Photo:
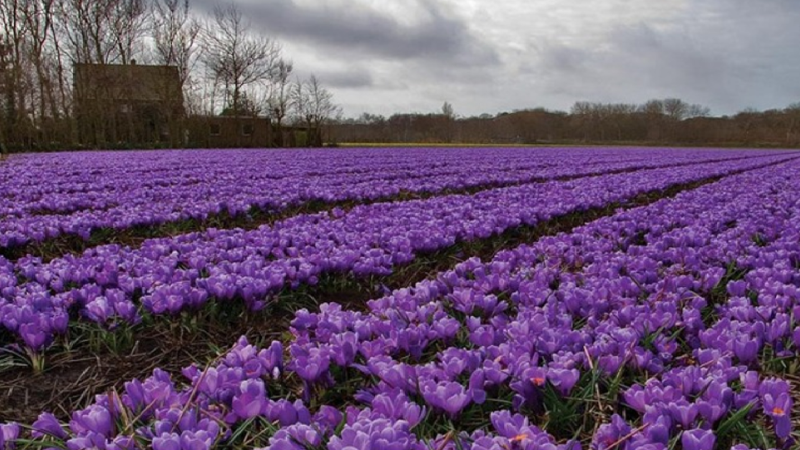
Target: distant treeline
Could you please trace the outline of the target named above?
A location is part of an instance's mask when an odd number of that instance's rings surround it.
[[[800,147],[800,102],[786,108],[763,111],[745,110],[732,116],[710,117],[708,108],[688,103],[678,99],[650,100],[642,105],[577,102],[569,112],[553,111],[541,108],[472,117],[456,117],[448,103],[439,114],[397,114],[387,117],[365,114],[358,118],[338,121],[331,129],[331,138],[338,142],[357,143],[442,143],[521,144],[572,143],[728,146],[779,147]]]

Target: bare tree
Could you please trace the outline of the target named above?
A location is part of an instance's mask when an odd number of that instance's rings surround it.
[[[787,117],[788,127],[787,125],[786,140],[786,144],[792,145],[800,142],[800,136],[798,136],[798,128],[800,128],[800,102],[789,104],[789,106],[783,111]]]
[[[35,81],[32,91],[36,94],[31,97],[30,113],[32,125],[38,132],[42,141],[48,142],[59,141],[63,142],[69,139],[68,129],[62,121],[62,117],[67,115],[67,103],[63,65],[55,27],[56,0],[18,0],[28,36],[26,50],[26,55],[35,72]]]
[[[323,128],[332,119],[340,113],[340,108],[332,102],[333,95],[323,87],[316,76],[312,75],[308,80],[296,82],[292,89],[292,96],[295,109],[298,118],[306,127],[308,135],[308,145],[313,146],[322,146],[323,140]]]
[[[202,58],[215,83],[221,84],[224,90],[226,109],[231,109],[236,115],[240,112],[246,88],[259,84],[266,86],[270,83],[280,57],[281,50],[279,45],[270,39],[252,32],[250,22],[244,19],[242,12],[232,3],[225,6],[216,6],[213,23],[206,27],[203,34],[203,44],[204,50]]]
[[[452,120],[456,118],[456,113],[455,115],[454,109],[451,103],[445,101],[441,108],[442,112],[443,115],[447,118]]]
[[[291,85],[290,77],[293,70],[293,63],[280,59],[276,65],[274,77],[274,82],[269,99],[269,103],[272,117],[274,119],[275,145],[282,148],[285,144],[283,122],[287,116],[292,106]]]
[[[456,114],[453,107],[451,103],[445,101],[442,106],[441,110],[443,121],[440,139],[444,142],[452,142],[454,133],[454,123],[456,119]]]
[[[711,112],[709,108],[705,106],[697,104],[690,104],[687,113],[687,118],[691,118],[708,117]]]
[[[63,27],[63,33],[68,41],[70,49],[70,57],[73,63],[89,63],[102,64],[117,63],[128,64],[139,53],[143,51],[142,41],[147,32],[148,4],[146,0],[59,0],[59,19]]]
[[[143,43],[144,37],[149,34],[148,19],[150,10],[148,0],[113,0],[112,4],[110,21],[111,25],[111,35],[116,45],[120,64],[130,64],[138,54],[142,54],[145,48]]]
[[[8,84],[10,65],[8,62],[8,56],[10,49],[6,44],[7,40],[5,32],[0,35],[0,155],[6,153],[10,129],[9,124],[10,120],[8,114],[9,88]]]
[[[185,99],[193,96],[191,73],[197,59],[196,43],[201,29],[199,22],[191,17],[189,0],[153,0],[152,27],[153,48],[156,64],[177,67],[179,78],[180,89],[176,92],[165,92],[166,96],[182,94],[180,99],[170,99],[164,105],[185,105]],[[185,109],[181,107],[181,111],[162,111],[162,115],[167,118],[171,146],[183,140],[183,121],[174,119],[184,117]]]
[[[664,114],[671,120],[676,121],[680,121],[686,118],[688,113],[689,105],[683,101],[679,99],[675,98],[667,98],[662,101]]]
[[[30,40],[30,34],[24,16],[24,4],[19,0],[2,0],[0,4],[0,25],[3,30],[0,36],[0,63],[3,74],[4,108],[3,121],[5,138],[9,143],[18,144],[30,142],[30,129],[28,121],[28,104],[32,80],[29,74],[29,60],[26,53]]]
[[[753,132],[756,124],[761,115],[761,114],[756,108],[748,107],[736,114],[733,118],[733,120],[737,127],[740,134],[738,140],[746,144],[751,143],[753,138]]]
[[[190,74],[196,60],[197,53],[195,45],[201,29],[200,24],[191,17],[189,0],[153,0],[153,38],[156,63],[164,65],[170,65],[178,67],[181,79],[181,88],[189,82]]]

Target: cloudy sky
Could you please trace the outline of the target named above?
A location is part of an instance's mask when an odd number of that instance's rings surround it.
[[[450,101],[459,115],[474,115],[540,106],[567,111],[576,100],[641,103],[651,98],[675,97],[709,106],[715,115],[730,114],[745,108],[781,108],[800,100],[800,0],[317,0],[233,0],[246,14],[257,30],[279,41],[300,75],[315,73],[332,92],[348,117],[367,112],[389,115],[395,112],[431,112],[440,110],[443,101]],[[192,0],[198,11],[209,11],[218,0]]]

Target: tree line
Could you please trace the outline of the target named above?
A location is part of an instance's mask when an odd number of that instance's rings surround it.
[[[424,114],[397,114],[387,117],[366,113],[359,117],[338,121],[333,128],[333,135],[338,142],[402,143],[552,144],[565,143],[677,145],[800,147],[800,103],[794,103],[785,108],[762,111],[748,109],[731,116],[711,117],[709,108],[674,98],[650,100],[642,104],[576,102],[569,112],[536,108],[469,117],[456,117],[451,104],[445,103],[440,112]]]
[[[110,113],[100,106],[93,113],[100,119],[89,143],[79,132],[75,112],[76,96],[73,72],[77,65],[164,65],[177,67],[182,106],[185,116],[217,115],[267,117],[278,130],[286,124],[299,124],[316,135],[309,142],[322,142],[321,130],[326,121],[338,113],[331,94],[315,76],[301,80],[294,75],[294,67],[278,42],[258,32],[234,4],[219,4],[208,19],[201,19],[192,12],[189,0],[0,0],[0,144],[11,150],[40,150],[88,146],[101,148],[117,146],[124,135],[117,132],[115,123],[102,115]],[[181,146],[183,137],[173,135],[164,145]]]

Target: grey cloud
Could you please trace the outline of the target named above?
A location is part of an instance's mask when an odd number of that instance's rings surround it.
[[[341,55],[398,60],[418,59],[447,61],[448,63],[468,65],[495,63],[498,59],[495,50],[476,36],[465,22],[434,0],[419,0],[415,3],[423,14],[408,23],[381,12],[375,7],[355,1],[345,2],[316,2],[311,6],[299,3],[295,0],[260,0],[256,2],[237,2],[256,28],[278,38],[302,42],[330,49]],[[196,0],[200,8],[210,11],[218,2],[211,0]]]
[[[742,75],[745,70],[732,61],[713,51],[685,34],[678,32],[660,32],[644,24],[621,28],[611,35],[612,55],[609,62],[629,73],[628,77],[622,78],[638,77],[654,88],[662,91],[669,90],[703,91],[724,89],[729,78]]]
[[[324,84],[333,88],[349,89],[362,88],[368,88],[374,86],[374,80],[370,72],[361,68],[354,68],[351,70],[329,71],[319,71],[315,73]]]
[[[548,48],[542,58],[541,63],[550,70],[557,72],[581,73],[587,70],[586,64],[590,59],[591,52],[585,49],[566,46],[564,45],[555,45]]]
[[[613,25],[602,41],[567,45],[557,41],[541,46],[537,60],[523,67],[537,77],[550,93],[572,95],[574,100],[586,100],[610,102],[641,102],[651,98],[674,96],[692,102],[709,105],[715,113],[730,113],[749,105],[760,107],[780,107],[780,96],[792,91],[791,86],[785,85],[787,72],[797,74],[800,65],[785,60],[778,63],[784,68],[780,71],[774,69],[776,53],[780,53],[782,46],[767,45],[765,41],[749,40],[737,37],[737,33],[757,34],[770,32],[761,25],[746,31],[730,30],[726,27],[715,28],[713,23],[685,18],[679,23],[658,27],[643,23]],[[772,65],[765,71],[763,60],[772,61]]]
[[[716,8],[710,16],[701,18],[684,17],[682,21],[660,31],[645,25],[619,28],[611,37],[612,54],[608,62],[618,70],[609,70],[608,74],[632,87],[662,95],[675,95],[691,101],[706,104],[719,113],[730,113],[749,105],[761,108],[783,106],[781,98],[792,90],[787,82],[787,75],[791,78],[800,75],[800,65],[795,58],[785,58],[783,54],[789,48],[785,43],[800,38],[800,32],[787,30],[777,32],[783,34],[794,34],[795,38],[782,42],[773,41],[779,21],[774,17],[766,20],[753,16],[744,16],[739,12],[720,8]],[[709,17],[715,17],[717,21],[709,21]]]
[[[497,0],[490,3],[479,0],[408,0],[393,2],[374,0],[234,0],[258,29],[284,43],[299,75],[314,73],[333,90],[336,98],[352,116],[367,111],[388,114],[403,110],[437,110],[444,98],[453,103],[459,113],[468,115],[538,106],[567,110],[577,100],[638,103],[653,98],[672,96],[709,106],[714,114],[730,114],[747,107],[780,108],[800,100],[800,26],[800,0],[667,0],[656,3],[621,0],[577,0],[573,3],[554,0]],[[216,0],[192,0],[200,11],[210,11]]]

